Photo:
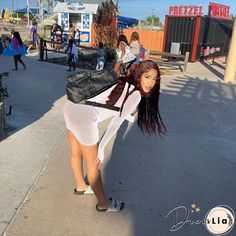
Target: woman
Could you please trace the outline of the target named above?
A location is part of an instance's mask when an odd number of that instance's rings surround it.
[[[140,51],[141,47],[140,43],[139,34],[137,32],[133,32],[131,36],[130,42],[129,46],[130,45],[132,51],[136,58],[136,62],[139,62],[140,60]]]
[[[76,68],[76,64],[78,59],[78,50],[76,45],[74,39],[69,39],[68,47],[66,48],[65,52],[68,52],[68,61],[69,69],[66,71],[71,71],[72,66],[73,66],[73,70],[74,72]]]
[[[120,70],[122,63],[123,65],[125,64],[129,66],[133,63],[136,59],[129,46],[128,41],[125,35],[121,35],[118,37],[117,44],[117,60],[114,69],[115,73],[119,76],[125,75],[123,74],[125,73]],[[127,69],[129,68],[124,68]]]
[[[26,66],[21,58],[23,56],[21,55],[26,55],[26,50],[25,46],[24,46],[21,38],[19,32],[14,32],[13,35],[13,37],[10,44],[7,48],[4,49],[3,54],[5,56],[13,56],[14,58],[15,69],[13,70],[17,71],[18,69],[18,60],[23,66],[25,70],[26,68]]]
[[[159,112],[159,106],[160,74],[158,66],[152,60],[148,60],[135,65],[128,78],[119,79],[117,84],[112,88],[89,100],[108,105],[112,108],[119,107],[120,111],[111,110],[99,107],[80,104],[75,104],[69,101],[66,104],[63,111],[66,123],[71,150],[71,165],[77,183],[77,187],[74,191],[75,194],[87,194],[92,193],[91,188],[86,185],[83,176],[83,168],[82,164],[84,158],[86,165],[88,181],[94,192],[98,201],[96,206],[96,210],[106,212],[113,211],[121,211],[124,207],[124,202],[110,198],[105,195],[103,188],[100,170],[101,165],[104,159],[104,150],[106,145],[117,131],[125,119],[132,120],[132,113],[138,110],[138,125],[142,132],[146,132],[150,134],[154,134],[158,131],[159,135],[167,133]],[[98,123],[112,116],[114,116],[109,124],[105,133],[98,145],[99,138],[98,133]]]

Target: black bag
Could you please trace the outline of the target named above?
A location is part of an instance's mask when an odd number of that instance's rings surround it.
[[[136,60],[136,59],[133,60],[126,63],[121,63],[120,66],[119,71],[120,69],[120,76],[122,77],[127,75],[128,70],[131,66]]]
[[[68,82],[66,88],[67,96],[68,100],[69,100],[74,103],[79,103],[82,101],[93,97],[108,89],[112,86],[117,82],[117,77],[115,73],[110,71],[105,70],[103,71],[80,71],[80,73],[75,74],[68,77]]]

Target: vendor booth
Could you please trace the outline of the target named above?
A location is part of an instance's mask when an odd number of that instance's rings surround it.
[[[233,21],[230,17],[230,10],[229,6],[222,5],[209,2],[208,15],[203,16],[203,7],[199,5],[195,6],[171,6],[169,9],[169,15],[166,16],[165,22],[163,51],[168,52],[185,55],[186,52],[190,52],[190,61],[197,61],[227,55],[232,32]]]
[[[77,29],[80,31],[80,43],[85,44],[90,44],[91,42],[91,27],[93,20],[93,15],[97,13],[98,5],[99,4],[91,4],[79,2],[59,2],[54,9],[54,13],[58,13],[58,23],[62,28],[64,32],[68,34],[73,31]]]

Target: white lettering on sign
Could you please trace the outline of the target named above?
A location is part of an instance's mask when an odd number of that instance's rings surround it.
[[[215,52],[220,51],[220,47],[214,48],[216,47],[209,48],[209,45],[206,49],[202,48],[201,51],[201,56],[208,56],[215,53]]]
[[[202,9],[204,8],[200,5],[190,5],[188,6],[170,6],[169,9],[169,15],[172,16],[192,16],[203,15]]]

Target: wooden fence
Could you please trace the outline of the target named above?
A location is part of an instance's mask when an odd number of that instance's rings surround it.
[[[140,42],[143,46],[146,49],[158,51],[162,51],[162,50],[164,31],[157,31],[138,29],[123,29],[119,32],[122,34],[125,34],[129,42],[132,33],[135,31],[138,32],[140,38]],[[96,35],[94,28],[95,27],[92,27],[91,40],[91,45],[93,48],[94,44]]]

